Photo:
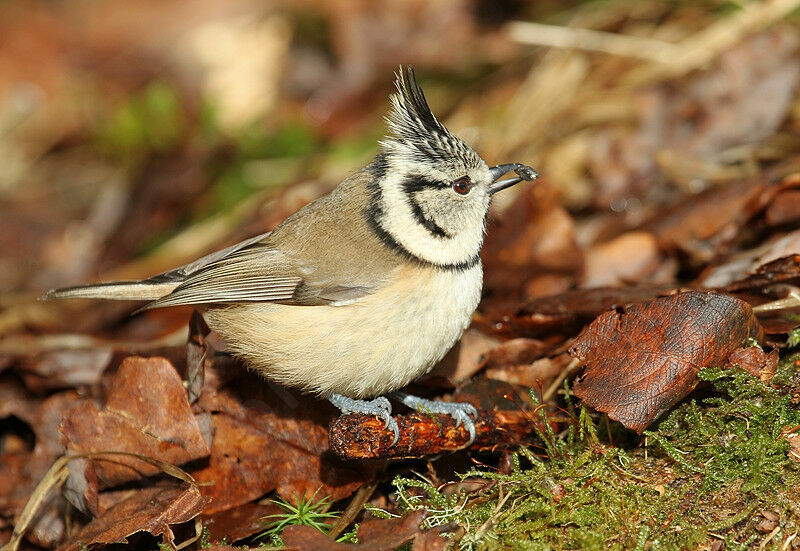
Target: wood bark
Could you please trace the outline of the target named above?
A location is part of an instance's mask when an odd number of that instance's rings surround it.
[[[338,456],[345,459],[380,459],[414,457],[433,455],[466,449],[470,433],[462,426],[456,428],[454,418],[443,414],[435,415],[416,413],[394,416],[400,430],[398,443],[392,445],[393,436],[380,419],[367,415],[344,415],[334,419],[329,428],[329,448]],[[541,427],[541,420],[528,413],[520,411],[480,411],[476,424],[476,439],[468,448],[474,450],[485,450],[512,445],[527,444],[537,439],[537,422]]]

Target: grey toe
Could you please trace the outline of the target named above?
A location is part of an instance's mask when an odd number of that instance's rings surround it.
[[[401,392],[396,392],[391,395],[410,408],[424,413],[445,414],[449,415],[454,418],[456,427],[463,425],[471,436],[467,445],[471,445],[476,440],[476,427],[473,419],[477,418],[479,414],[477,409],[471,404],[464,402],[453,403],[426,399],[414,396]]]
[[[395,445],[399,439],[399,428],[396,422],[391,415],[392,411],[391,404],[387,398],[383,397],[379,397],[368,401],[349,398],[339,394],[332,394],[326,398],[344,414],[355,413],[375,416],[384,421],[384,427],[392,432],[394,436],[392,445]]]

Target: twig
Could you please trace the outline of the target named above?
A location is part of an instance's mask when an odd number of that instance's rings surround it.
[[[510,23],[508,29],[511,38],[520,43],[570,49],[585,50],[641,59],[656,63],[631,72],[626,78],[629,84],[639,84],[656,79],[684,74],[701,67],[739,42],[746,35],[780,20],[800,6],[800,0],[769,0],[762,2],[751,2],[746,4],[737,12],[714,23],[676,44],[648,38],[573,27],[566,27],[519,21]]]
[[[429,415],[418,413],[394,416],[400,430],[400,439],[392,446],[392,433],[384,428],[383,422],[374,416],[362,415],[347,415],[336,418],[331,424],[329,430],[329,442],[331,450],[340,457],[348,459],[376,459],[427,456],[456,451],[465,448],[469,439],[468,431],[462,426],[456,428],[454,419],[447,415]],[[489,449],[507,445],[516,445],[534,440],[537,433],[535,417],[521,411],[480,411],[476,421],[476,438],[470,448],[476,450]]]
[[[565,367],[548,388],[542,395],[542,402],[546,402],[550,400],[561,386],[566,377],[580,365],[580,360],[574,357]]]
[[[793,286],[789,286],[788,294],[783,298],[753,307],[752,309],[755,314],[763,313],[793,308],[800,306],[800,289]]]
[[[765,550],[766,546],[775,536],[781,529],[780,524],[771,531],[759,545],[759,550]]]
[[[360,487],[348,505],[346,509],[336,521],[327,534],[331,539],[335,540],[341,533],[355,518],[362,509],[364,505],[370,498],[378,485],[377,480]]]
[[[524,44],[593,51],[628,57],[632,57],[662,63],[669,63],[682,53],[681,47],[676,44],[654,39],[581,28],[557,26],[531,22],[516,21],[509,24],[508,31],[511,39]]]

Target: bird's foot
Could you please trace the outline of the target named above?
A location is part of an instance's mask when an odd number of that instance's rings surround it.
[[[385,427],[393,432],[394,438],[392,444],[393,447],[399,440],[399,428],[396,421],[391,416],[392,408],[388,399],[384,397],[379,397],[369,401],[349,398],[339,394],[334,393],[326,398],[344,414],[352,413],[373,415],[384,421]]]
[[[392,396],[405,405],[410,408],[423,413],[446,414],[454,418],[457,428],[463,424],[469,433],[470,439],[467,445],[471,445],[476,440],[476,429],[474,421],[478,416],[478,410],[472,405],[465,402],[456,402],[456,403],[425,399],[401,392],[393,392]]]

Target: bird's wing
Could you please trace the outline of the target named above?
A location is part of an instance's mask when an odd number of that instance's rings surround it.
[[[213,252],[194,261],[187,264],[162,273],[152,277],[149,281],[163,280],[166,281],[183,281],[203,268],[208,266],[230,256],[236,252],[263,241],[269,236],[271,232],[267,232],[240,242],[221,250]]]
[[[179,278],[183,281],[169,294],[146,305],[142,310],[179,305],[241,303],[246,302],[279,302],[298,305],[317,305],[348,302],[369,294],[372,290],[365,285],[318,276],[323,271],[314,266],[301,266],[265,241],[266,233],[210,255],[182,267],[159,275],[154,278]]]

